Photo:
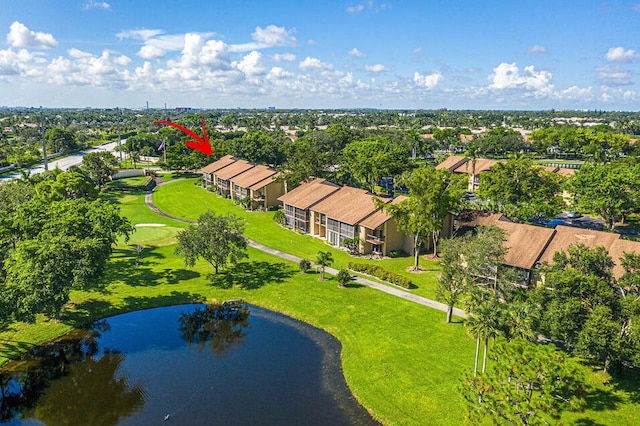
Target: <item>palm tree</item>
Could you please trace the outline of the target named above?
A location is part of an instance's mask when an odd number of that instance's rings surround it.
[[[471,335],[476,338],[476,349],[474,369],[474,376],[477,374],[480,345],[480,340],[484,341],[484,347],[482,373],[486,371],[486,364],[488,351],[489,339],[494,339],[503,333],[503,328],[504,324],[503,317],[499,302],[495,301],[490,301],[480,304],[470,315],[466,321],[467,328]]]
[[[325,268],[333,263],[334,259],[333,259],[330,251],[325,252],[321,251],[319,251],[316,258],[316,263],[320,268],[321,274],[320,279],[324,279]]]
[[[537,310],[530,304],[522,302],[511,303],[508,308],[506,321],[508,321],[508,335],[509,341],[518,338],[525,340],[534,341],[536,340],[535,326],[536,318],[539,311]]]

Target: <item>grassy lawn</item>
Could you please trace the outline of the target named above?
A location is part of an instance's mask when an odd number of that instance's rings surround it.
[[[185,225],[156,215],[144,206],[144,193],[124,192],[120,194],[108,193],[109,198],[122,203],[122,212],[134,223],[159,223],[166,227],[140,227],[128,243],[122,242],[115,248],[103,286],[92,291],[72,292],[72,301],[59,322],[39,320],[37,325],[17,323],[8,325],[0,334],[0,363],[37,343],[43,342],[73,328],[99,318],[133,310],[190,302],[244,298],[247,302],[280,312],[323,329],[335,336],[342,344],[343,369],[347,382],[357,399],[378,419],[386,424],[409,425],[440,424],[452,425],[465,424],[463,404],[456,390],[463,374],[472,369],[475,342],[467,336],[462,323],[445,324],[443,313],[358,285],[340,289],[335,280],[319,281],[316,273],[300,274],[297,265],[249,248],[249,258],[233,268],[223,270],[218,276],[210,276],[213,269],[202,261],[190,269],[174,253],[174,238],[171,234]],[[215,209],[220,213],[226,208],[248,219],[247,232],[251,238],[274,238],[279,245],[291,244],[290,252],[309,250],[301,246],[310,241],[325,250],[329,247],[318,240],[281,229],[261,232],[260,223],[271,230],[270,214],[245,213],[228,202],[193,186],[193,181],[179,181],[159,188],[156,202],[190,219],[210,207],[204,204],[209,199],[222,201]],[[569,424],[597,425],[602,424],[637,425],[640,396],[636,381],[622,381],[603,386],[603,376],[584,366],[591,386],[589,408],[586,412],[566,414],[562,419]],[[139,266],[134,265],[136,254],[131,244],[144,243]],[[339,262],[349,261],[347,254],[336,251],[336,258],[341,255]],[[389,264],[411,261],[406,259],[390,259]],[[434,272],[426,272],[421,277],[435,276]],[[317,249],[309,251],[314,257]],[[255,217],[258,225],[250,221]]]
[[[333,248],[321,239],[291,231],[280,226],[273,221],[273,212],[249,212],[229,200],[207,191],[200,186],[196,185],[198,179],[179,179],[155,189],[153,196],[153,202],[162,211],[179,218],[193,221],[197,220],[198,216],[208,210],[212,210],[218,213],[232,213],[246,220],[246,236],[267,246],[313,261],[319,251],[331,251],[335,261],[332,267],[339,268],[346,267],[349,262],[370,263],[376,263],[388,270],[405,276],[411,279],[417,287],[412,292],[431,299],[435,299],[436,272],[440,270],[438,263],[421,258],[420,266],[426,271],[418,274],[406,271],[413,265],[413,258],[409,256],[390,259],[376,260],[369,260],[368,256],[362,257],[352,257],[346,251]]]

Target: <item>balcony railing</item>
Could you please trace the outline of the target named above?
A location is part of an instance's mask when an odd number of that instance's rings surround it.
[[[383,244],[384,244],[385,240],[383,235],[381,235],[367,234],[365,240],[367,242],[378,245]]]
[[[254,194],[253,198],[253,201],[263,201],[265,200],[265,196],[262,194]]]

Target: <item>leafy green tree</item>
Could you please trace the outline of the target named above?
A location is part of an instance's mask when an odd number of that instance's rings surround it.
[[[459,390],[466,403],[469,421],[479,423],[488,418],[497,424],[506,423],[516,425],[548,424],[559,419],[563,410],[580,411],[586,406],[586,386],[579,370],[556,349],[549,345],[542,345],[520,340],[507,343],[502,343],[495,348],[494,355],[495,365],[488,371],[477,377],[466,376]]]
[[[523,157],[518,157],[505,162],[500,162],[493,166],[490,173],[481,174],[479,188],[477,192],[478,197],[492,201],[498,205],[512,210],[518,218],[526,219],[540,216],[549,218],[560,212],[565,203],[560,194],[561,190],[562,177],[555,173],[549,172],[539,166],[534,165],[531,160]]]
[[[37,313],[43,313],[49,317],[58,318],[71,290],[90,288],[100,283],[113,247],[120,236],[124,236],[126,241],[133,228],[128,220],[120,216],[118,207],[102,200],[70,199],[50,202],[35,196],[23,203],[12,213],[12,247],[4,253],[5,259],[2,265],[5,278],[0,292],[1,296],[12,308],[11,312],[16,319],[33,321]]]
[[[334,261],[334,260],[330,251],[318,251],[316,258],[316,263],[320,268],[320,279],[324,281],[325,268],[331,265]]]
[[[609,229],[614,229],[616,221],[621,219],[630,212],[637,211],[637,201],[640,194],[640,166],[636,164],[630,164],[625,161],[617,161],[607,164],[586,164],[567,182],[567,190],[572,194],[572,203],[575,208],[583,211],[595,213],[604,219]]]
[[[36,184],[35,188],[37,196],[46,201],[59,201],[65,199],[77,199],[81,198],[94,199],[97,197],[97,192],[92,183],[82,174],[75,172],[64,172],[56,175],[54,179],[45,179]]]
[[[345,147],[342,152],[341,168],[351,174],[360,183],[370,188],[371,192],[374,192],[374,186],[383,176],[396,175],[407,169],[409,154],[407,149],[401,145],[395,144],[383,138],[368,138],[352,142]]]
[[[419,253],[424,239],[431,237],[434,249],[434,254],[437,254],[437,244],[446,216],[454,213],[459,209],[466,186],[466,179],[458,175],[454,175],[443,169],[437,170],[431,166],[425,166],[414,170],[402,178],[400,182],[409,189],[410,196],[397,203],[377,204],[392,216],[397,223],[400,229],[413,235],[414,271],[419,271]]]
[[[92,182],[97,186],[99,190],[109,181],[115,172],[115,168],[118,163],[117,159],[109,152],[99,151],[101,152],[92,152],[85,155],[82,160],[81,169]]]
[[[299,268],[302,273],[307,273],[307,272],[311,267],[311,262],[307,259],[301,259],[299,262]]]
[[[185,265],[192,267],[200,257],[214,267],[216,275],[220,268],[226,266],[229,262],[236,263],[246,257],[246,250],[247,244],[243,235],[244,229],[244,224],[241,219],[232,214],[218,215],[211,211],[207,211],[198,217],[198,223],[178,233],[177,237],[178,243],[175,253],[184,257]]]
[[[321,132],[314,131],[306,134],[295,141],[285,141],[282,148],[283,152],[286,156],[286,160],[279,170],[289,190],[293,189],[306,179],[312,176],[321,177],[328,177],[328,170],[332,168],[337,162],[337,152],[333,146],[333,142],[331,138]]]
[[[340,287],[345,288],[347,285],[351,280],[351,275],[347,269],[342,269],[340,270],[339,270],[336,276],[336,278],[338,282]]]
[[[45,131],[45,137],[47,144],[48,152],[53,153],[62,151],[67,152],[72,152],[78,150],[79,147],[75,133],[69,130],[66,130],[56,127]]]
[[[475,138],[469,143],[468,148],[477,152],[480,156],[499,155],[503,155],[509,153],[515,153],[528,150],[528,146],[519,132],[512,129],[507,129],[503,127],[496,127],[485,132],[480,136]]]
[[[624,254],[622,263],[626,273],[618,282],[612,274],[613,262],[604,247],[600,246],[589,248],[583,244],[571,245],[567,252],[559,252],[554,255],[553,263],[545,269],[544,285],[539,286],[533,296],[542,314],[538,332],[553,338],[563,341],[568,349],[577,355],[603,362],[604,369],[614,375],[623,363],[638,358],[637,353],[639,340],[637,336],[640,314],[640,294],[637,287],[634,283],[638,282],[637,267],[640,263],[638,255]]]

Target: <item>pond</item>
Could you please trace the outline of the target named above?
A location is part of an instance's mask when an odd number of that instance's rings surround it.
[[[228,425],[284,425],[288,424],[327,425],[377,424],[354,399],[345,383],[340,361],[340,343],[327,333],[281,315],[251,305],[237,304],[231,306],[194,304],[159,308],[129,313],[99,321],[84,329],[75,330],[49,345],[33,349],[21,360],[9,363],[0,375],[1,403],[0,413],[3,424],[135,425],[164,424],[199,425],[223,424]]]

